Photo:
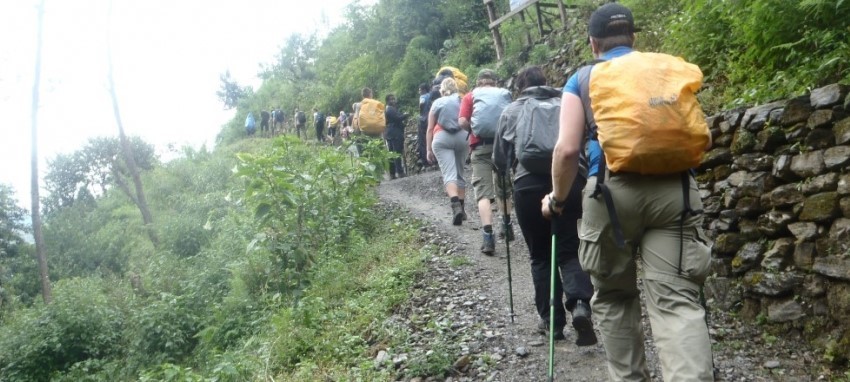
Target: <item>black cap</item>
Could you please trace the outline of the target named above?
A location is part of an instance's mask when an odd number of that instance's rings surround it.
[[[600,38],[621,35],[627,35],[638,31],[635,27],[632,12],[624,6],[617,3],[609,3],[600,7],[592,13],[589,22],[589,32],[590,36]]]

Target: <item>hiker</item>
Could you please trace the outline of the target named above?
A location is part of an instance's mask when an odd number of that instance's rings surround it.
[[[301,132],[304,131],[304,136],[306,139],[306,123],[307,119],[305,113],[296,107],[296,111],[294,116],[296,132],[296,135],[299,139],[301,136]]]
[[[256,129],[255,118],[253,114],[253,112],[249,112],[246,118],[245,124],[246,132],[248,136],[252,136],[255,133]]]
[[[553,192],[542,199],[541,212],[549,217],[565,213],[569,193],[576,176],[584,139],[588,137],[589,177],[584,192],[579,257],[582,267],[590,274],[595,290],[592,305],[606,353],[610,380],[651,380],[646,362],[639,297],[643,294],[665,381],[713,381],[713,363],[704,307],[699,302],[700,289],[709,272],[710,246],[702,231],[701,203],[698,187],[689,170],[699,165],[703,152],[711,146],[711,139],[702,111],[693,93],[703,80],[699,68],[676,57],[633,51],[635,27],[631,11],[618,3],[608,3],[595,10],[589,20],[589,42],[594,57],[605,61],[581,69],[568,79],[562,94],[559,135],[554,151],[552,165]],[[657,167],[634,170],[619,160],[631,159],[616,151],[609,140],[624,136],[632,138],[635,130],[622,128],[623,124],[642,129],[673,128],[678,136],[694,133],[676,141],[644,139],[638,146],[634,140],[616,142],[651,156],[661,151],[688,155],[651,162],[628,162],[629,166],[653,162]],[[632,102],[630,96],[649,85],[652,94],[664,94],[661,102]],[[636,118],[614,123],[615,113],[630,110]],[[642,292],[637,287],[637,253],[641,260]],[[677,113],[664,114],[665,123],[652,123],[660,113],[676,108]],[[645,151],[643,145],[653,145],[653,151]],[[613,138],[614,125],[620,135]]]
[[[417,128],[417,153],[419,164],[423,169],[428,164],[426,144],[426,134],[428,127],[428,115],[431,107],[430,86],[426,83],[421,83],[419,86],[419,116]]]
[[[517,158],[521,140],[518,136],[518,117],[528,118],[523,123],[530,124],[534,122],[523,112],[523,108],[536,107],[528,99],[546,101],[552,104],[550,119],[537,119],[552,122],[545,126],[539,126],[557,135],[561,91],[548,85],[543,70],[538,66],[532,66],[519,71],[515,81],[516,89],[520,91],[518,99],[506,107],[500,117],[493,149],[493,162],[499,176],[508,176],[508,170],[513,170],[513,193],[517,220],[529,251],[535,304],[539,318],[538,330],[545,334],[550,329],[550,308],[554,307],[554,340],[565,339],[563,329],[566,324],[566,311],[571,312],[571,323],[577,334],[576,345],[587,346],[597,343],[591,320],[590,300],[593,294],[593,288],[589,275],[581,269],[578,257],[579,244],[577,222],[581,215],[581,193],[586,181],[586,175],[577,176],[570,190],[564,211],[550,222],[542,214],[539,207],[539,201],[552,190],[551,163],[542,169],[532,167],[526,168]],[[553,227],[556,239],[555,248],[555,261],[557,265],[554,284],[551,279]],[[550,285],[555,287],[554,305],[550,305]],[[545,133],[533,129],[532,133]],[[525,133],[528,128],[519,130]],[[562,302],[566,293],[566,302]]]
[[[466,187],[466,183],[463,176],[464,163],[468,153],[467,140],[469,133],[460,127],[457,117],[460,109],[460,98],[455,80],[451,78],[445,78],[440,85],[441,97],[433,101],[428,120],[428,129],[426,133],[427,149],[427,156],[430,163],[438,162],[441,172],[443,183],[451,204],[452,214],[451,220],[453,225],[461,225],[466,216],[464,203]]]
[[[491,207],[497,195],[502,195],[501,183],[496,182],[493,161],[493,144],[500,115],[505,107],[512,102],[512,96],[508,90],[498,87],[498,76],[492,69],[481,69],[477,76],[475,89],[464,96],[461,102],[458,122],[462,128],[470,132],[469,146],[471,151],[470,159],[472,170],[471,180],[477,203],[482,234],[481,252],[486,255],[491,256],[495,254],[495,236],[493,230],[493,214]],[[507,241],[513,241],[514,236],[512,228],[503,221],[501,229],[501,236]],[[502,211],[510,211],[510,204],[504,206],[502,199],[498,199],[497,206]]]
[[[262,136],[266,136],[268,134],[270,126],[269,124],[270,120],[270,115],[269,111],[265,110],[261,110],[261,121],[260,128],[261,134]]]
[[[385,97],[386,107],[385,114],[387,127],[384,133],[384,136],[388,150],[398,154],[398,158],[390,159],[389,172],[390,179],[401,178],[405,177],[405,171],[402,164],[402,159],[404,148],[404,124],[410,114],[399,112],[397,105],[397,97],[393,94],[389,94]]]
[[[327,138],[331,143],[335,137],[337,128],[338,126],[339,120],[334,114],[329,114],[326,118],[327,137],[322,138]]]
[[[370,139],[382,139],[386,128],[386,109],[384,104],[374,98],[374,94],[371,88],[365,87],[361,91],[362,100],[354,104],[355,112],[355,123],[356,145],[359,154],[363,154],[363,145]]]
[[[285,120],[284,114],[279,107],[274,110],[274,127],[273,134],[284,133],[283,129]]]
[[[315,127],[317,141],[320,143],[324,143],[324,135],[323,137],[325,122],[326,124],[326,118],[324,113],[319,111],[314,107],[314,129]]]

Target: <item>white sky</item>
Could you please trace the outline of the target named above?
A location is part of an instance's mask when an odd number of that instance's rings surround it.
[[[37,121],[41,177],[46,171],[46,159],[81,148],[90,137],[118,135],[107,86],[107,29],[111,25],[114,74],[123,127],[128,135],[138,135],[164,153],[168,144],[213,147],[215,138],[222,125],[231,118],[233,111],[225,111],[215,94],[220,84],[219,75],[229,69],[233,78],[242,85],[253,85],[256,90],[261,83],[256,77],[260,64],[270,63],[288,36],[294,33],[311,33],[317,30],[326,31],[341,21],[340,15],[350,0],[113,0],[112,16],[108,17],[109,0],[45,0],[40,99]],[[36,0],[0,0],[0,113],[4,121],[0,126],[0,183],[13,184],[20,206],[30,209],[31,110],[37,27]],[[361,4],[373,4],[378,0],[364,0]]]

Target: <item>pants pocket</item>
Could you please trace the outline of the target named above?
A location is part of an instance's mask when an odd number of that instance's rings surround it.
[[[580,241],[578,257],[582,268],[590,275],[599,278],[606,278],[610,273],[609,267],[605,262],[602,254],[599,240],[602,233],[601,229],[591,224],[585,219],[580,219],[577,221],[578,227],[578,232]]]
[[[685,238],[682,263],[682,271],[690,277],[691,281],[701,285],[708,276],[710,268],[711,245],[702,229],[698,227],[693,227],[690,237]]]

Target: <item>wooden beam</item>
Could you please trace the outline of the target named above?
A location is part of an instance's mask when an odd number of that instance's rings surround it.
[[[517,8],[512,10],[506,14],[494,21],[489,24],[489,29],[496,27],[504,21],[526,9],[526,8],[539,2],[539,0],[529,0],[524,4]]]
[[[504,56],[504,47],[499,28],[498,27],[494,28],[491,28],[491,33],[493,36],[496,53],[498,62],[502,60]],[[488,18],[492,23],[496,17],[495,7],[492,0],[484,0],[484,3],[487,9],[488,13]]]

